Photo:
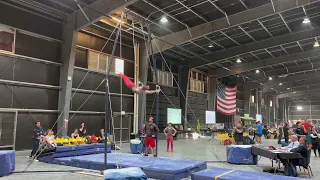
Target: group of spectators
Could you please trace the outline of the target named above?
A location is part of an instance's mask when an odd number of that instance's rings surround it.
[[[33,157],[35,154],[40,152],[39,148],[41,144],[42,145],[50,148],[58,146],[55,143],[55,138],[54,131],[51,129],[46,130],[48,131],[44,131],[42,127],[40,122],[36,122],[36,126],[33,131],[32,140],[32,149],[31,153],[29,157]],[[78,129],[74,129],[74,131],[71,135],[70,137],[75,139],[79,137],[87,137],[87,131],[84,123],[81,123],[80,128]],[[100,129],[100,135],[101,136],[97,137],[93,134],[90,139],[92,144],[93,143],[103,143],[105,140],[105,133],[104,129]]]
[[[238,145],[242,145],[244,143],[244,139],[243,134],[245,130],[242,125],[242,124],[241,120],[239,123],[235,125],[233,129],[234,135],[234,139],[236,144]],[[259,121],[257,122],[256,123],[256,127],[254,131],[253,141],[256,140],[254,141],[258,144],[262,144],[263,127],[261,122]]]
[[[55,147],[56,145],[54,141],[55,137],[54,135],[54,131],[51,129],[46,130],[48,131],[44,131],[42,127],[40,122],[36,122],[36,126],[33,131],[32,141],[32,145],[33,147],[31,153],[29,157],[31,158],[32,157],[37,153],[39,153],[39,145],[44,143],[49,147]]]

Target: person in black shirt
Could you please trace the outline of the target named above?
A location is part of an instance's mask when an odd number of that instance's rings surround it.
[[[81,126],[78,130],[79,130],[79,136],[81,137],[85,137],[86,135],[86,130],[85,125],[82,121]]]
[[[296,123],[298,127],[297,126],[296,133],[298,137],[298,140],[301,136],[306,135],[305,132],[304,128],[300,122],[298,122]]]
[[[243,129],[241,124],[240,123],[238,124],[234,127],[234,135],[235,143],[238,145],[243,145]]]
[[[40,122],[38,122],[40,121],[36,122],[36,126],[33,131],[32,141],[33,147],[31,153],[29,157],[33,157],[37,152],[39,148],[40,139],[45,133],[41,126]]]
[[[285,143],[289,143],[288,139],[289,141],[289,130],[288,123],[284,123],[283,130],[284,140],[285,138]]]

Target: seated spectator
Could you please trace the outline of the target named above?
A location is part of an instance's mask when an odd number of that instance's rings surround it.
[[[76,138],[80,137],[79,132],[78,134],[78,129],[75,129],[73,133],[71,134],[71,138]]]
[[[290,152],[297,153],[301,154],[302,158],[303,159],[295,159],[290,161],[293,163],[293,165],[298,166],[300,165],[304,167],[307,167],[308,164],[306,163],[308,162],[307,159],[308,149],[306,143],[306,138],[305,136],[301,136],[299,140],[300,145],[296,148],[290,150]]]
[[[98,143],[98,137],[97,137],[93,134],[91,137],[92,143]]]
[[[298,137],[296,135],[292,135],[291,138],[291,142],[288,146],[282,147],[285,149],[290,152],[290,150],[297,148],[301,145],[300,144],[297,140],[298,140]]]
[[[105,139],[105,134],[104,129],[101,129],[100,132],[99,140],[98,141],[99,143],[103,143]]]
[[[57,146],[54,141],[55,138],[54,133],[52,129],[48,129],[47,131],[47,135],[45,137],[45,141],[46,145],[50,148],[51,147],[55,147]]]

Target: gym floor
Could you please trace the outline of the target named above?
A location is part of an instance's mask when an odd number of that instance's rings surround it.
[[[202,160],[208,160],[208,168],[214,167],[236,169],[241,170],[258,172],[262,172],[263,168],[271,167],[271,161],[265,158],[261,158],[258,162],[259,166],[253,165],[233,165],[223,162],[216,162],[219,160],[214,156],[213,152],[216,153],[220,161],[226,161],[226,146],[220,145],[218,141],[213,139],[209,141],[208,137],[195,140],[189,139],[180,139],[174,142],[175,148],[175,152],[165,152],[166,141],[160,141],[159,146],[159,155],[162,156],[180,158],[184,158]],[[19,173],[13,174],[9,176],[0,178],[0,180],[25,180],[29,179],[36,180],[41,180],[45,179],[54,180],[101,180],[101,177],[94,176],[76,173],[63,172],[45,173],[33,173]],[[38,162],[33,162],[26,171],[57,171],[80,170],[80,169],[66,166],[62,166],[49,164]],[[30,163],[28,156],[31,151],[20,151],[16,153],[16,171],[21,171],[25,169]],[[311,165],[314,175],[313,179],[320,179],[320,169],[316,168],[320,166],[320,157],[315,157],[312,153],[311,161]],[[130,148],[128,143],[122,144],[122,151],[120,152],[126,153],[130,152]],[[275,145],[278,140],[267,140],[263,139],[263,144],[268,145]],[[300,177],[308,177],[307,173],[298,171]],[[83,170],[87,172],[90,170]],[[209,150],[213,148],[213,151]]]

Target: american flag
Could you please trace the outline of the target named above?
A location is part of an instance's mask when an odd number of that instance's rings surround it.
[[[218,82],[217,85],[217,111],[223,114],[228,115],[232,115],[236,113],[236,92],[237,88],[236,86],[232,87],[223,85],[222,83]]]

